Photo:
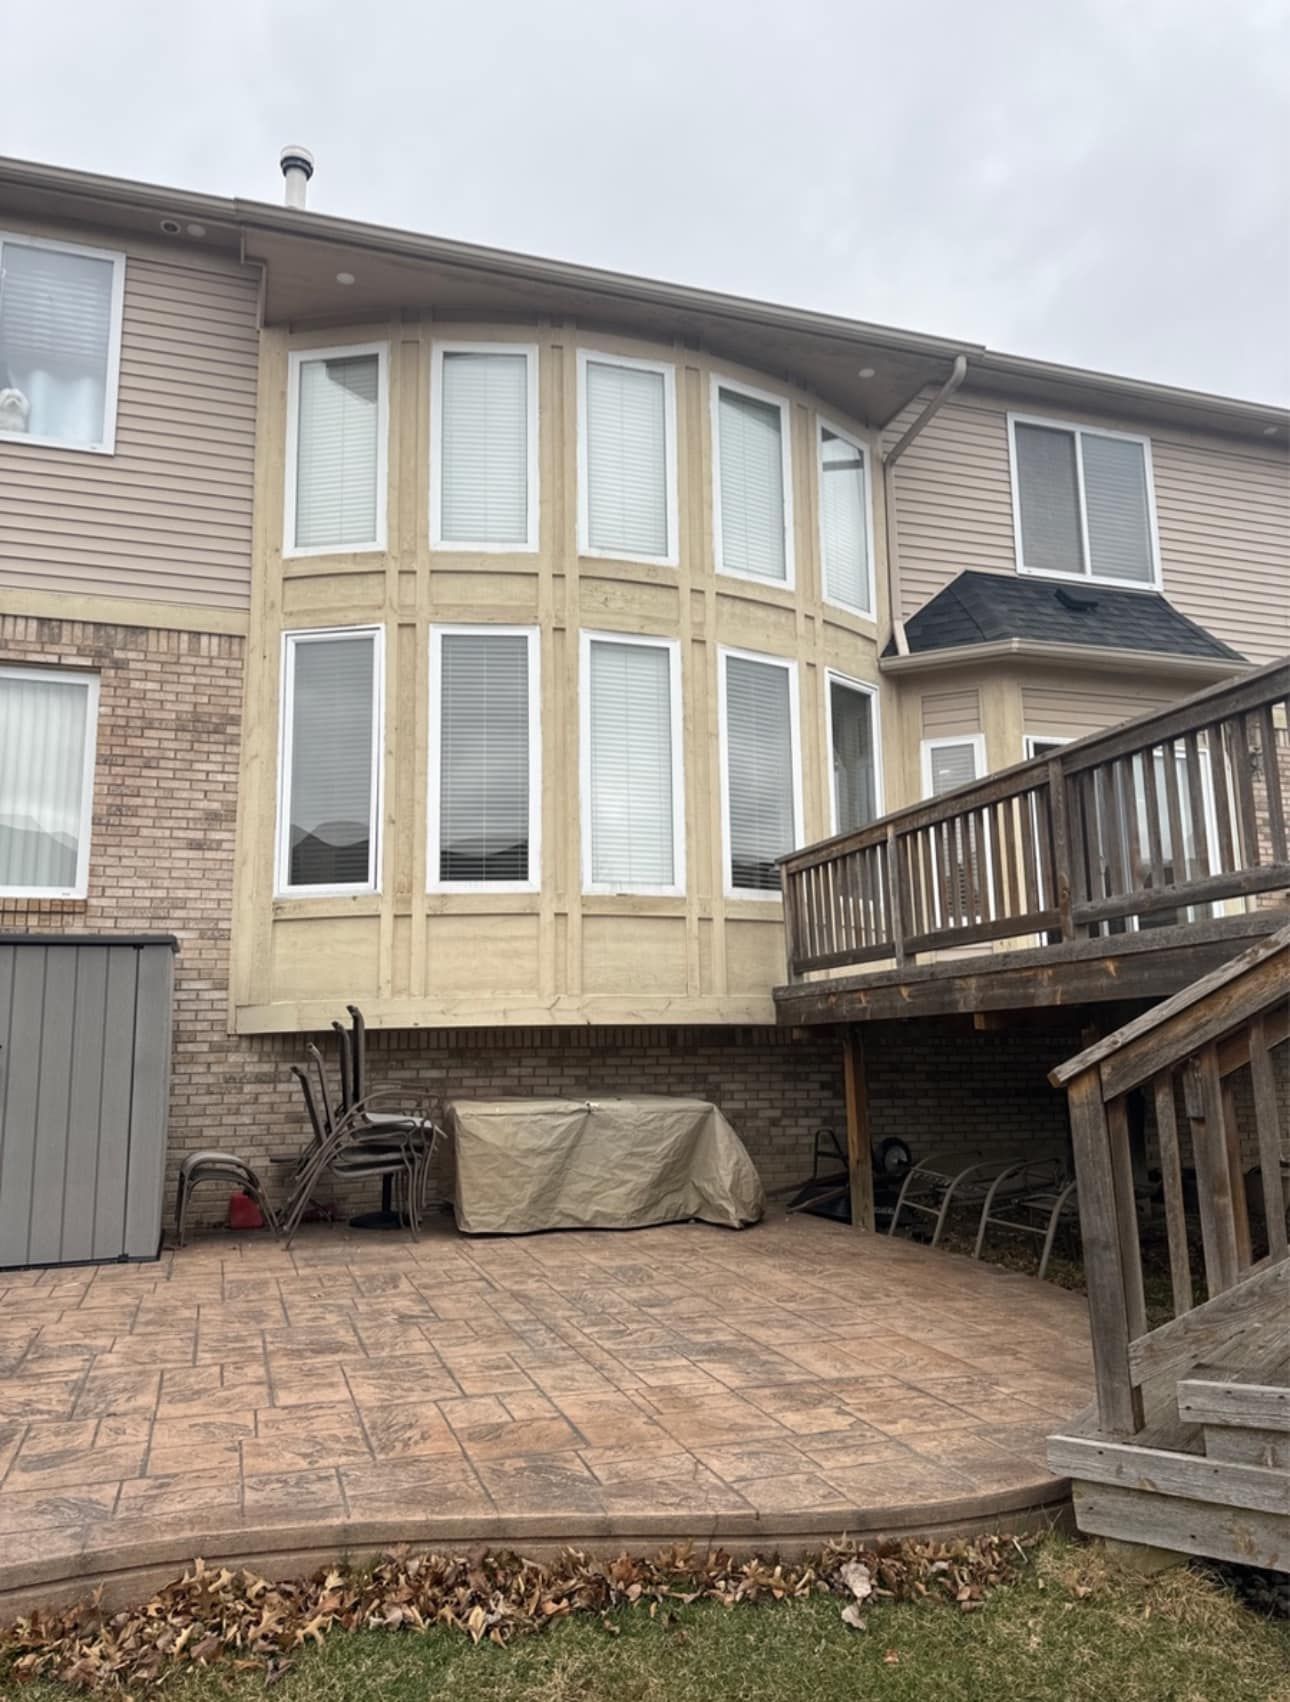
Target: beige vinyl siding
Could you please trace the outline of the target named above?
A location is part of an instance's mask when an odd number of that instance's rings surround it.
[[[1290,651],[1290,465],[1284,450],[1152,426],[1148,420],[1077,415],[1057,405],[1048,410],[1032,402],[1017,406],[1018,412],[1139,433],[1151,439],[1164,592],[1175,607],[1257,663]],[[908,618],[962,570],[1016,571],[1006,399],[960,395],[941,411],[895,466],[894,485],[902,611]],[[910,423],[925,398],[918,399],[893,423],[885,437],[889,444]]]
[[[1162,708],[1186,695],[1186,687],[1171,691],[1158,685],[1147,688],[1104,688],[1095,683],[1062,686],[1034,685],[1027,683],[1022,685],[1022,707],[1024,732],[1031,735],[1076,738],[1104,730],[1121,722]]]
[[[922,697],[922,738],[932,738],[979,732],[982,726],[979,689],[975,688],[924,693]]]
[[[258,273],[230,262],[134,253],[123,243],[127,255],[115,454],[104,455],[0,441],[0,592],[20,589],[237,609],[249,603],[256,394]],[[111,239],[97,233],[93,245],[110,248]],[[60,240],[77,241],[78,232],[58,231]]]

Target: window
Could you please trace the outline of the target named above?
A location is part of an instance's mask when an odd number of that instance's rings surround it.
[[[638,892],[678,895],[685,891],[680,656],[678,641],[582,633],[582,760],[584,888],[590,892]]]
[[[58,670],[0,668],[0,897],[82,898],[86,896],[99,683],[97,677]]]
[[[536,629],[501,627],[432,627],[429,808],[430,890],[536,890],[539,884],[540,778],[539,648]]]
[[[967,785],[985,774],[985,757],[984,736],[979,733],[931,738],[922,740],[923,789],[925,797],[938,797],[961,786]]]
[[[794,583],[791,538],[791,488],[788,408],[782,400],[725,380],[713,380],[715,551],[719,571],[790,586]]]
[[[0,237],[0,438],[24,438],[36,443],[109,453],[114,447],[125,260],[118,254],[6,235]]]
[[[933,893],[933,910],[938,927],[985,922],[992,918],[990,847],[982,846],[975,822],[955,819],[953,829],[956,892],[951,916],[945,916],[938,883]],[[924,797],[936,798],[981,778],[986,772],[984,734],[971,734],[924,739],[920,748]]]
[[[580,351],[578,358],[579,388],[579,547],[581,553],[677,564],[675,379],[672,366]]]
[[[1049,756],[1072,741],[1070,737],[1026,734],[1023,743],[1024,755],[1027,760]]]
[[[801,809],[796,678],[795,663],[726,649],[719,652],[723,806],[728,896],[780,896],[779,857],[795,848],[800,839]]]
[[[864,827],[881,815],[877,726],[877,697],[873,689],[831,673],[827,675],[828,707],[828,742],[831,755],[832,832],[843,833]]]
[[[1017,565],[1022,572],[1087,578],[1137,586],[1159,586],[1159,574],[1149,440],[1010,415]]]
[[[284,634],[279,822],[278,891],[284,893],[377,891],[379,866],[378,833],[383,715],[382,633],[380,628],[352,628]]]
[[[537,348],[517,345],[435,343],[432,366],[432,426],[431,535],[433,547],[498,551],[533,551],[538,546]]]
[[[330,350],[296,351],[290,355],[287,445],[287,554],[307,554],[385,548],[387,399],[387,346],[374,344]]]
[[[824,597],[830,602],[865,615],[873,615],[871,525],[865,448],[833,427],[819,425],[820,537]]]

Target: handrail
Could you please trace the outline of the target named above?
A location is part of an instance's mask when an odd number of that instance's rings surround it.
[[[882,959],[898,962],[944,947],[1054,934],[1068,940],[1264,892],[1290,888],[1290,753],[1283,730],[1290,715],[1290,659],[1284,659],[1176,703],[877,820],[780,858],[791,976]]]

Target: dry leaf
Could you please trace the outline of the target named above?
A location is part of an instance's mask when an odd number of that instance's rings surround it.
[[[855,1630],[862,1631],[866,1630],[866,1621],[858,1604],[853,1602],[844,1607],[841,1612],[842,1622]]]

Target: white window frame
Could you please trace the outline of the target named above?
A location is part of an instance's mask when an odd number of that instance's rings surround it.
[[[845,429],[833,420],[823,415],[816,415],[817,526],[821,597],[824,602],[872,625],[876,625],[876,580],[874,547],[873,456],[869,446],[851,429]],[[825,431],[846,443],[863,457],[867,588],[870,607],[866,610],[829,594],[824,551],[825,530],[823,497],[824,485],[823,435]]]
[[[22,443],[72,452],[113,455],[115,450],[126,257],[122,252],[48,239],[21,232],[0,230],[0,268],[3,264],[4,247],[8,244],[71,254],[112,263],[113,269],[108,348],[106,362],[102,438],[93,444],[72,443],[66,439],[22,432],[0,431],[0,442]]]
[[[481,894],[536,893],[541,889],[541,823],[542,819],[540,643],[540,629],[535,626],[491,624],[435,623],[430,628],[429,706],[427,764],[427,891],[431,893]],[[441,820],[440,756],[442,725],[442,642],[445,635],[523,637],[527,640],[528,668],[529,788],[528,807],[528,877],[522,881],[444,881],[438,876]]]
[[[931,756],[934,751],[944,747],[970,744],[974,747],[976,772],[971,785],[987,776],[985,734],[979,731],[923,737],[920,744],[921,780],[924,801],[933,801]]]
[[[1015,556],[1018,572],[1068,583],[1091,583],[1145,591],[1162,589],[1162,571],[1156,508],[1151,440],[1145,435],[1107,429],[1073,421],[1010,412],[1007,416]],[[1149,535],[1153,572],[1150,582],[1094,574],[1091,569],[1083,459],[1082,438],[1085,434],[1110,438],[1137,444],[1143,449]],[[1078,509],[1082,558],[1087,572],[1076,573],[1026,566],[1024,559],[1021,514],[1020,486],[1017,461],[1016,428],[1019,424],[1069,433],[1074,437]]]
[[[283,559],[360,554],[385,553],[387,545],[389,401],[389,345],[387,340],[348,345],[292,348],[288,354],[285,490],[284,494]],[[378,377],[376,485],[376,539],[362,544],[328,544],[304,547],[296,545],[300,370],[304,362],[366,356],[377,355]]]
[[[302,899],[379,894],[381,889],[382,821],[384,798],[385,670],[385,630],[382,624],[365,625],[284,630],[281,638],[276,848],[274,893],[277,899]],[[294,682],[294,650],[298,644],[374,635],[372,755],[372,795],[370,808],[369,871],[366,882],[312,886],[290,885],[290,786],[293,758]]]
[[[680,640],[631,632],[584,629],[580,633],[579,717],[580,735],[579,788],[581,822],[582,892],[588,895],[634,895],[664,897],[684,897],[686,892],[686,832],[684,734]],[[658,648],[668,651],[672,762],[673,882],[667,885],[597,882],[592,877],[591,766],[590,652],[593,641]]]
[[[536,553],[539,548],[540,509],[539,404],[539,345],[498,339],[490,341],[433,341],[431,351],[430,547],[437,552],[509,554]],[[525,542],[520,543],[449,540],[442,537],[443,373],[444,355],[451,354],[493,354],[524,355],[526,363],[527,450],[527,505]]]
[[[786,397],[765,391],[714,371],[710,383],[710,415],[712,442],[712,491],[715,569],[717,573],[774,590],[792,591],[795,587],[794,514],[792,470],[792,405]],[[725,389],[779,408],[781,418],[781,443],[784,502],[783,513],[785,560],[785,579],[779,581],[723,566],[723,539],[720,466],[720,392]]]
[[[577,411],[578,555],[595,559],[620,560],[672,567],[679,566],[678,457],[675,365],[666,362],[582,347],[577,350]],[[614,365],[662,374],[664,380],[665,436],[665,475],[667,548],[663,556],[594,546],[590,542],[588,417],[586,374],[588,363]]]
[[[832,689],[835,684],[864,696],[870,700],[874,761],[875,821],[885,814],[880,707],[880,695],[877,687],[830,668],[825,668],[825,719],[826,741],[825,748],[831,834],[839,834],[835,780],[832,761],[833,743],[833,716]]]
[[[0,885],[0,898],[15,898],[56,900],[83,899],[87,897],[97,739],[97,724],[100,693],[100,680],[98,674],[58,668],[54,669],[3,665],[0,669],[0,678],[16,678],[79,686],[88,693],[85,708],[85,741],[80,799],[80,819],[82,830],[78,838],[78,855],[74,885],[65,888]]]
[[[724,896],[728,899],[746,900],[755,903],[782,903],[782,892],[762,891],[734,887],[732,879],[732,853],[730,807],[727,692],[727,662],[733,658],[774,665],[786,670],[789,676],[790,748],[792,763],[793,843],[784,854],[802,846],[804,814],[803,804],[798,667],[797,660],[736,647],[718,646],[718,712],[723,864],[722,879]]]
[[[1023,751],[1025,760],[1035,760],[1039,754],[1034,747],[1038,743],[1056,746],[1064,746],[1076,741],[1074,735],[1060,735],[1045,733],[1024,733],[1023,738]]]

